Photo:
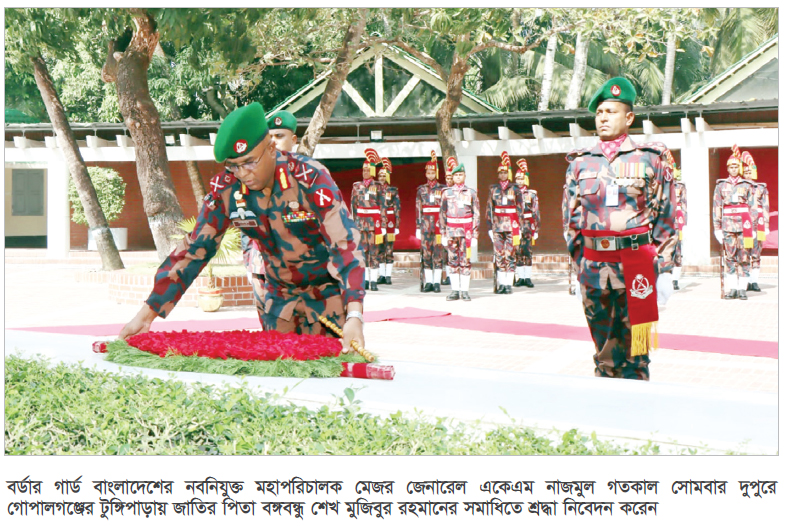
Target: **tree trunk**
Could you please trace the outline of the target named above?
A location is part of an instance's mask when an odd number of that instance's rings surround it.
[[[194,196],[196,200],[198,210],[200,211],[203,205],[203,199],[206,193],[207,193],[202,180],[198,164],[195,160],[189,160],[185,162],[187,170]]]
[[[672,96],[674,75],[674,70],[676,54],[676,35],[674,29],[672,28],[668,36],[666,51],[666,57],[662,103],[664,105],[670,105]]]
[[[352,61],[355,55],[355,51],[352,47],[359,43],[365,27],[367,9],[359,8],[354,19],[349,26],[341,49],[338,54],[330,76],[320,102],[315,111],[307,129],[304,134],[297,151],[303,155],[312,156],[315,148],[323,134],[348,75]]]
[[[460,105],[463,93],[462,88],[465,73],[468,68],[465,60],[462,60],[456,53],[447,82],[446,97],[436,114],[437,132],[438,139],[441,147],[443,164],[449,156],[456,156],[454,135],[453,137],[451,119]]]
[[[95,190],[80,152],[74,135],[69,124],[45,62],[42,56],[30,57],[33,64],[35,80],[50,119],[57,136],[60,141],[69,172],[75,183],[89,226],[96,241],[102,264],[102,270],[116,270],[124,267],[104,214],[100,206]]]
[[[557,44],[557,33],[553,33],[548,39],[545,57],[544,70],[541,88],[540,99],[538,107],[538,111],[547,111],[549,107],[549,101],[551,93],[552,78],[554,73],[555,55]]]
[[[565,106],[565,109],[576,109],[580,107],[580,101],[582,97],[582,92],[587,66],[587,62],[590,39],[585,37],[580,31],[577,37],[571,83],[570,83]]]
[[[115,50],[115,41],[111,41],[108,56],[102,71],[103,81],[116,83],[120,109],[135,145],[136,157],[136,168],[142,194],[144,208],[153,237],[159,258],[165,260],[176,242],[170,236],[183,233],[176,224],[184,218],[177,198],[168,163],[165,143],[158,113],[149,93],[147,73],[151,58],[158,43],[159,35],[155,30],[154,20],[145,10],[132,9],[136,27],[129,44],[125,50]]]

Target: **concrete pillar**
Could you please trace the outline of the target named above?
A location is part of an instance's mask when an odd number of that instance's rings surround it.
[[[463,155],[458,157],[459,163],[463,163],[465,165],[466,175],[466,180],[465,184],[469,187],[475,189],[477,192],[478,184],[478,157],[473,155]],[[472,240],[471,249],[471,262],[478,262],[478,243],[476,238]],[[484,219],[481,215],[481,225],[485,224]],[[482,200],[483,196],[478,195],[478,199]]]
[[[685,184],[687,189],[688,223],[683,232],[683,264],[688,265],[705,265],[710,263],[710,236],[712,236],[712,198],[710,183],[709,149],[701,146],[681,148],[681,158],[682,180]]]
[[[47,200],[46,204],[47,222],[47,258],[63,259],[68,257],[70,249],[70,206],[68,198],[68,187],[69,175],[66,164],[57,154],[53,153],[53,157],[49,158],[47,170]]]

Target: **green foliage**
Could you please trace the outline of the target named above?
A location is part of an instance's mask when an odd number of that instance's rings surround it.
[[[364,413],[353,389],[347,388],[332,407],[325,405],[314,411],[272,395],[256,396],[246,386],[221,388],[198,384],[187,385],[179,381],[115,374],[84,368],[77,364],[59,364],[51,368],[46,361],[24,359],[11,355],[5,360],[5,405],[4,450],[6,455],[138,455],[143,454],[166,455],[277,455],[524,455],[655,454],[660,450],[651,443],[636,449],[625,448],[572,429],[555,438],[538,434],[534,429],[515,425],[484,426],[456,423],[446,418],[429,419],[420,413],[408,416],[399,411],[384,417]]]
[[[119,218],[125,203],[125,197],[126,184],[121,176],[113,168],[88,167],[89,176],[95,189],[100,206],[109,224]],[[76,223],[88,226],[88,222],[73,179],[70,177],[69,181],[68,196],[73,208],[72,220]]]
[[[215,255],[210,261],[211,264],[220,263],[229,263],[240,257],[241,251],[241,234],[240,230],[233,226],[228,228],[225,232],[221,242]],[[191,217],[183,220],[176,225],[183,231],[188,234],[192,233],[196,226],[196,217]],[[183,237],[175,234],[174,239],[180,239]]]

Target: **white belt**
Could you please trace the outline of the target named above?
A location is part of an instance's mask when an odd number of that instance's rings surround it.
[[[421,210],[424,214],[433,213],[437,213],[440,211],[440,207],[425,207]]]
[[[395,214],[395,210],[393,209],[389,209],[386,211],[387,215],[393,215]]]
[[[495,213],[500,214],[507,214],[516,213],[516,209],[514,208],[495,208]]]
[[[725,213],[741,213],[749,211],[747,206],[735,206],[733,207],[725,207],[724,210]]]
[[[473,218],[471,216],[466,218],[462,218],[448,217],[447,219],[447,223],[450,224],[467,224],[472,222]]]
[[[357,213],[361,215],[380,215],[380,209],[367,209],[357,208]]]
[[[676,209],[677,211],[681,211],[682,210],[681,206],[677,205]]]
[[[533,218],[533,214],[531,213],[525,213],[524,215],[523,213],[523,218]]]

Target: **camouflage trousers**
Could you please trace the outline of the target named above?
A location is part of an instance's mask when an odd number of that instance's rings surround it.
[[[422,231],[421,236],[421,253],[422,265],[424,269],[442,269],[443,265],[443,254],[445,251],[443,245],[435,243],[435,235],[433,231],[430,232]]]
[[[282,333],[309,334],[316,335],[335,336],[332,332],[319,322],[310,323],[305,312],[295,308],[290,319],[284,319],[276,313],[267,312],[266,301],[266,282],[262,274],[254,274],[255,301],[258,315],[263,331],[275,330]],[[318,313],[341,327],[344,323],[344,310],[341,296],[333,296],[325,300],[323,311]]]
[[[466,253],[466,239],[463,237],[453,237],[448,239],[448,243],[446,252],[450,268],[452,273],[467,276],[471,275],[471,262]]]
[[[739,274],[737,266],[741,266],[739,272],[742,272],[741,276],[746,277],[750,277],[750,250],[745,249],[743,245],[743,239],[742,232],[724,232],[724,239],[723,245],[726,268],[729,275]]]
[[[682,267],[682,263],[683,259],[682,254],[682,240],[677,239],[674,250],[673,261],[675,267]],[[678,232],[677,235],[678,237]]]
[[[380,263],[389,264],[394,264],[394,241],[386,241],[386,238],[380,246],[379,255],[379,259]]]
[[[751,253],[751,269],[757,269],[761,267],[761,258],[762,246],[764,242],[760,242],[756,237],[754,240],[754,246]]]
[[[528,234],[523,234],[519,245],[516,250],[516,266],[522,267],[523,266],[532,266],[533,245],[532,242],[532,233],[526,233]]]
[[[379,266],[380,253],[381,247],[375,243],[376,231],[369,231],[361,230],[361,246],[365,261],[366,268],[377,269]]]
[[[515,272],[516,262],[516,248],[513,244],[512,239],[512,231],[506,232],[493,232],[494,237],[493,242],[497,268],[499,271]]]
[[[630,353],[632,337],[627,304],[627,296],[626,289],[612,289],[608,279],[605,289],[596,289],[580,284],[583,300],[583,308],[596,351],[594,356],[595,376],[644,380],[648,381],[650,377],[649,367],[650,361],[649,355],[631,357]]]

